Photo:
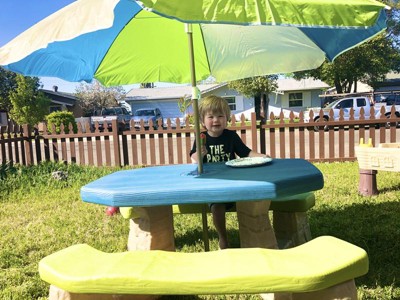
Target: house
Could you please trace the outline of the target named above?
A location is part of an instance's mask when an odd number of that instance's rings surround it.
[[[329,85],[319,80],[315,80],[310,78],[300,80],[296,80],[292,78],[282,78],[278,80],[278,87],[277,92],[269,95],[270,100],[269,107],[269,112],[274,112],[274,114],[280,113],[281,110],[286,117],[292,111],[298,113],[305,110],[310,107],[321,107],[321,100],[319,96],[329,88]]]
[[[82,110],[77,103],[77,98],[73,94],[67,93],[59,92],[57,86],[53,86],[53,90],[39,89],[39,91],[43,92],[51,101],[50,107],[49,109],[49,113],[56,111],[61,111],[66,110],[72,112],[75,118],[82,117]],[[0,109],[0,126],[8,126],[8,115],[6,110]]]
[[[74,95],[69,93],[59,92],[57,86],[53,86],[53,90],[49,90],[41,89],[39,90],[44,93],[47,97],[51,99],[50,112],[50,113],[56,111],[62,111],[66,110],[72,112],[75,117],[82,117],[83,113],[81,108],[78,104],[77,99]]]
[[[187,85],[183,86],[166,87],[146,88],[131,89],[126,96],[125,102],[131,106],[131,111],[133,112],[141,108],[154,108],[158,107],[161,111],[164,118],[171,118],[184,117],[185,114],[192,112],[191,108],[184,112],[179,111],[178,102],[180,98],[190,98],[192,94],[192,87]],[[233,112],[246,110],[254,106],[252,99],[250,99],[238,94],[238,92],[229,89],[227,83],[221,84],[212,84],[198,85],[202,97],[212,94],[224,97],[228,102],[230,107]]]
[[[320,97],[324,103],[330,102],[336,99],[341,97],[345,97],[355,95],[368,95],[372,96],[374,100],[378,102],[382,100],[383,97],[386,97],[391,94],[400,94],[400,73],[391,72],[387,74],[385,80],[378,83],[375,89],[368,85],[364,83],[360,82],[357,83],[357,92],[349,93],[337,94],[335,87],[330,88],[326,90],[326,93],[320,95]]]
[[[286,116],[291,111],[298,112],[312,106],[320,106],[320,100],[319,95],[325,91],[329,86],[321,81],[309,79],[300,80],[286,79],[278,79],[278,92],[269,94],[269,112],[279,114],[282,110]],[[191,113],[191,109],[185,112],[180,112],[178,105],[178,100],[183,97],[190,98],[192,91],[192,86],[176,86],[172,87],[140,88],[131,89],[126,96],[125,102],[129,104],[133,112],[140,108],[148,107],[153,108],[157,107],[162,111],[164,118],[173,118],[182,117],[187,113]],[[243,113],[248,119],[251,112],[255,112],[255,101],[254,97],[247,97],[229,88],[227,83],[215,84],[198,85],[202,97],[212,94],[225,98],[229,105],[233,114],[241,115]]]
[[[396,73],[392,72],[387,74],[386,79],[380,83],[378,87],[375,91],[376,94],[398,93],[400,93],[400,73]]]

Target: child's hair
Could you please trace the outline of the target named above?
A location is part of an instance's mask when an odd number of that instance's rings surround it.
[[[231,112],[231,111],[228,104],[226,100],[221,97],[213,95],[209,95],[202,99],[201,100],[199,106],[199,116],[201,123],[202,121],[203,124],[206,113],[210,112],[214,114],[224,114],[227,118],[228,122],[230,120]]]

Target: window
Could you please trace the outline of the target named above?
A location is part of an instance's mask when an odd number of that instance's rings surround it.
[[[400,95],[390,95],[386,98],[386,102],[388,106],[395,105],[399,105],[400,103]]]
[[[340,109],[341,108],[343,109],[348,108],[352,108],[353,106],[353,98],[349,99],[346,99],[342,101],[340,101],[340,104],[339,102],[336,108]]]
[[[227,102],[229,106],[232,111],[236,111],[236,100],[234,96],[232,97],[223,97]]]
[[[302,107],[303,105],[303,93],[299,92],[297,93],[289,93],[289,107]]]
[[[357,107],[365,107],[366,105],[366,99],[364,98],[358,98],[356,99],[357,103]]]
[[[102,115],[104,116],[108,116],[115,115],[115,110],[112,108],[106,108],[102,111]]]

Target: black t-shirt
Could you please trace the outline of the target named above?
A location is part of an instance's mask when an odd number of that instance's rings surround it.
[[[236,155],[240,157],[247,157],[252,150],[246,146],[236,132],[231,130],[225,129],[222,134],[218,137],[211,137],[207,132],[203,132],[206,136],[206,143],[207,155],[204,156],[203,161],[205,163],[219,162],[231,160],[236,158]],[[191,155],[196,152],[196,142],[195,142],[191,151],[190,154]]]

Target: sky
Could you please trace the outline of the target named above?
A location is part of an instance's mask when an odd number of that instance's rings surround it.
[[[73,0],[0,0],[1,4],[0,15],[0,47],[11,41],[15,37],[27,29],[46,17],[65,6],[75,1]],[[59,92],[74,92],[76,87],[80,83],[72,83],[57,78],[43,77],[41,80],[44,89],[51,89],[55,85],[59,86]]]
[[[0,0],[0,47],[6,44],[21,33],[41,20],[74,1],[75,0]],[[41,77],[40,79],[44,89],[52,90],[54,86],[58,86],[58,92],[74,92],[79,83],[71,83],[58,78],[50,77]],[[131,85],[129,86],[124,86],[125,90],[128,91],[132,88],[138,85]]]

